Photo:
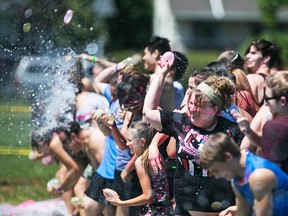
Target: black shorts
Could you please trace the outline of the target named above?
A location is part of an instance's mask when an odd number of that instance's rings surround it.
[[[86,195],[92,199],[102,204],[107,205],[112,205],[111,203],[107,201],[104,195],[102,190],[106,188],[112,188],[114,180],[106,179],[100,176],[98,173],[94,172],[91,179],[91,183],[87,191]]]
[[[127,200],[131,198],[130,194],[131,190],[132,182],[125,183],[122,179],[121,176],[121,172],[123,171],[115,170],[114,181],[112,189],[116,191],[118,194],[121,200]]]

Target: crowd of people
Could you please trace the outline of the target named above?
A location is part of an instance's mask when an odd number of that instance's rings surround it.
[[[35,127],[31,135],[31,147],[34,152],[33,160],[50,158],[49,162],[58,161],[59,169],[49,184],[49,193],[62,196],[70,215],[90,216],[101,215],[106,216],[117,215],[191,215],[195,216],[218,215],[224,216],[235,215],[288,215],[288,136],[285,132],[288,127],[288,71],[283,70],[280,49],[276,43],[263,39],[257,39],[248,44],[244,57],[239,51],[231,50],[219,53],[219,57],[205,66],[194,71],[189,71],[189,63],[185,54],[172,49],[167,38],[155,36],[145,45],[143,56],[136,54],[119,62],[113,62],[83,53],[78,55],[76,63],[71,70],[73,75],[70,81],[77,89],[74,102],[68,106],[75,119],[64,126],[56,114],[50,113],[60,124],[56,127],[47,129],[41,124]],[[87,61],[94,63],[89,76],[85,75],[80,61]],[[190,73],[187,89],[179,82],[185,73]],[[162,60],[162,56],[167,52],[173,53],[175,59],[171,62]],[[138,65],[143,60],[145,71],[141,71]]]

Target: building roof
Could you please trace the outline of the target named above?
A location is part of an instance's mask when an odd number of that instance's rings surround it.
[[[258,7],[256,0],[170,0],[172,12],[178,20],[205,20],[205,21],[221,19],[221,20],[234,21],[253,21],[257,22],[260,21],[260,15]],[[288,12],[287,8],[278,13],[279,20],[282,21],[288,18]],[[221,14],[217,18],[217,10]]]

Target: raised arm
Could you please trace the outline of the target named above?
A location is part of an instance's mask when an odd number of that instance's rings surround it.
[[[150,123],[156,130],[160,131],[162,130],[162,126],[160,116],[160,111],[156,108],[158,107],[163,88],[165,78],[169,71],[170,66],[169,68],[168,62],[166,65],[160,65],[159,61],[156,69],[156,73],[154,74],[145,98],[143,110],[144,119]]]

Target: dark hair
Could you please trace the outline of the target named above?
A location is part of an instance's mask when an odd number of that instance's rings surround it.
[[[175,81],[180,80],[183,76],[188,66],[188,60],[186,56],[184,54],[177,51],[173,51],[174,55],[175,55],[175,59],[173,64],[171,68],[171,70],[175,70],[174,79]]]
[[[195,82],[196,86],[200,84],[201,82],[205,80],[209,77],[215,75],[215,72],[212,70],[208,68],[206,68],[202,69],[196,70],[191,73],[190,78],[195,78]]]
[[[228,78],[232,80],[235,84],[236,82],[236,78],[234,74],[226,67],[224,63],[217,61],[213,61],[215,62],[211,62],[205,67],[208,69],[212,69],[210,70],[214,71],[215,75],[219,76],[223,76]]]
[[[250,49],[253,44],[257,50],[257,51],[261,52],[262,56],[265,57],[270,57],[270,59],[267,66],[270,68],[274,67],[275,68],[278,70],[281,70],[283,66],[282,63],[281,54],[281,50],[279,46],[275,43],[264,39],[259,39],[251,41],[247,48],[245,52],[246,56],[250,51]]]
[[[149,81],[149,77],[145,74],[138,72],[133,72],[135,73],[125,74],[123,75],[121,83],[118,85],[117,90],[117,96],[119,100],[120,105],[127,103],[128,103],[133,100],[138,99],[141,97],[145,97],[146,93],[147,86]]]
[[[152,37],[146,46],[150,52],[151,53],[152,53],[156,50],[158,50],[160,55],[162,55],[166,52],[171,50],[171,47],[169,43],[169,40],[166,38],[161,37],[157,36],[152,36]]]

